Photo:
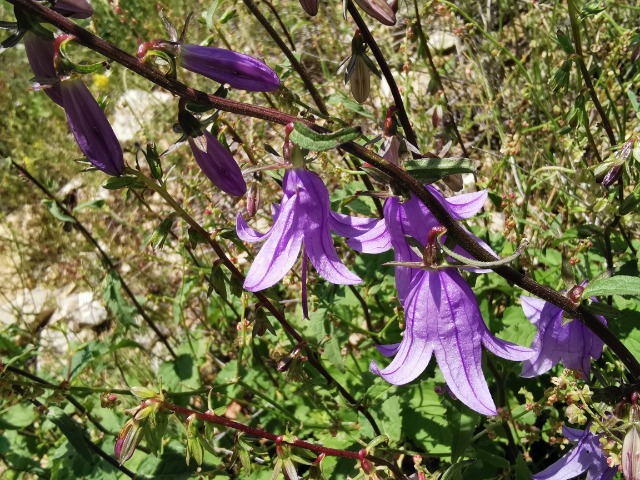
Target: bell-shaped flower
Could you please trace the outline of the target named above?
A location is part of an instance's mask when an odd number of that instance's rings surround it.
[[[599,436],[592,433],[588,426],[584,431],[563,426],[563,435],[577,444],[559,460],[544,470],[532,476],[533,480],[566,480],[577,477],[585,472],[587,480],[611,480],[619,470],[615,467],[609,467],[606,457],[600,447]]]
[[[401,343],[378,347],[383,356],[396,356],[386,368],[380,369],[375,361],[371,363],[371,370],[392,384],[401,385],[411,382],[423,372],[434,354],[450,391],[467,406],[485,415],[496,415],[497,411],[482,370],[482,345],[496,355],[509,360],[521,361],[531,356],[532,350],[495,338],[484,324],[474,293],[456,269],[438,264],[434,231],[442,228],[427,208],[415,196],[403,204],[395,196],[384,203],[384,225],[379,222],[367,233],[349,240],[349,245],[360,251],[374,253],[393,247],[396,263],[422,263],[423,269],[400,265],[396,267],[396,284],[400,300],[405,310],[405,332]],[[470,217],[482,208],[487,196],[486,192],[468,194],[446,199],[432,187],[428,187],[454,218],[461,219]],[[422,259],[413,251],[407,237],[411,237],[422,244],[431,258]]]
[[[369,15],[377,20],[381,23],[388,26],[392,26],[396,24],[396,17],[395,13],[389,4],[384,0],[355,0],[358,6]]]
[[[122,149],[116,136],[104,113],[89,90],[80,79],[61,81],[60,86],[63,107],[71,130],[80,148],[90,163],[98,169],[112,176],[118,176],[122,174],[124,167],[124,162]]]
[[[366,218],[359,218],[337,213],[330,210],[328,190],[317,174],[301,168],[286,171],[283,180],[283,198],[279,208],[273,208],[274,225],[265,235],[257,232],[248,226],[240,213],[237,218],[237,232],[240,239],[247,242],[265,241],[248,272],[243,287],[249,291],[257,291],[265,289],[280,281],[294,265],[303,246],[304,252],[320,275],[331,283],[348,285],[359,283],[361,279],[348,270],[337,255],[331,236],[332,229],[340,235],[349,237],[356,236],[368,230],[377,221]]]
[[[601,356],[603,349],[603,341],[577,319],[566,323],[563,317],[563,310],[556,306],[540,299],[522,296],[521,301],[522,307],[527,318],[538,330],[531,346],[535,353],[532,357],[523,363],[522,377],[532,377],[540,375],[548,371],[561,361],[566,368],[580,371],[588,378],[590,373],[591,359],[597,359]],[[599,317],[600,321],[606,325],[606,321],[603,317]]]
[[[193,72],[214,80],[222,84],[227,84],[234,88],[247,91],[270,92],[277,90],[280,86],[280,80],[274,71],[262,62],[250,56],[233,51],[220,48],[188,44],[181,44],[179,60],[182,67]]]
[[[197,163],[203,172],[215,186],[225,192],[235,196],[243,196],[248,190],[240,168],[231,154],[207,129],[202,127],[200,123],[190,112],[182,108],[179,112],[179,122],[191,148]]]
[[[91,5],[85,0],[54,0],[52,8],[53,10],[67,17],[79,19],[86,19],[92,16],[94,11]]]
[[[319,0],[300,0],[300,3],[303,8],[307,14],[311,16],[315,16],[317,14],[319,5]]]

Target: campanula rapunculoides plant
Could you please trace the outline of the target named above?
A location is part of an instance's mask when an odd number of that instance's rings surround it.
[[[432,478],[610,478],[614,473],[635,480],[640,472],[638,297],[640,110],[637,94],[640,42],[633,7],[622,2],[533,2],[311,1],[212,0],[201,4],[70,0],[6,0],[15,11],[2,10],[0,97],[4,106],[0,131],[0,180],[3,190],[0,231],[0,471],[7,477],[141,478],[168,477],[427,479]],[[58,160],[77,156],[71,134],[93,168],[83,172]],[[164,9],[185,25],[180,34],[163,13]],[[273,148],[287,124],[282,153]]]

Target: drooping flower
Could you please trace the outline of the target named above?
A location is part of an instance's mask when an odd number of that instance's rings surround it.
[[[172,71],[176,58],[183,68],[211,79],[222,84],[227,84],[234,88],[247,91],[270,92],[277,90],[280,86],[280,81],[276,73],[264,63],[253,57],[233,51],[221,48],[156,40],[140,44],[138,51],[138,58],[143,62],[155,56],[159,56],[172,63]]]
[[[369,15],[377,20],[381,23],[388,26],[392,26],[396,24],[396,16],[393,10],[385,0],[355,0],[359,7]]]
[[[584,431],[563,426],[563,435],[577,444],[558,461],[544,470],[532,476],[533,480],[567,480],[578,476],[587,471],[587,480],[610,480],[617,474],[617,467],[609,467],[606,457],[600,447],[598,435],[591,433],[588,426]]]
[[[197,163],[203,172],[213,184],[225,192],[235,196],[243,196],[248,189],[240,168],[231,154],[207,129],[202,127],[199,121],[188,111],[182,109],[179,113],[179,122],[187,138]]]
[[[86,19],[92,16],[94,10],[90,4],[85,0],[54,0],[52,8],[53,10],[67,17],[79,19]]]
[[[48,95],[50,99],[60,106],[62,106],[62,96],[59,83],[53,80],[58,78],[55,70],[53,61],[54,55],[54,43],[52,39],[48,40],[29,30],[24,34],[24,46],[31,69],[39,83],[44,83],[48,79],[53,81],[51,85],[46,85],[47,88],[43,88],[44,92]]]
[[[348,285],[358,283],[362,280],[347,269],[338,256],[331,237],[331,229],[343,236],[352,237],[364,232],[376,221],[366,218],[357,218],[330,211],[328,190],[318,175],[301,168],[287,170],[283,179],[284,196],[279,208],[273,208],[274,224],[268,232],[264,234],[257,232],[248,226],[240,213],[237,218],[237,233],[241,240],[252,243],[266,240],[251,266],[244,283],[244,289],[250,291],[264,290],[281,280],[294,264],[302,247],[312,264],[321,276],[332,283]]]
[[[423,372],[434,354],[450,391],[467,406],[485,415],[496,415],[497,411],[482,370],[482,345],[497,356],[519,362],[531,356],[532,350],[495,338],[484,323],[473,291],[455,268],[439,265],[434,233],[441,228],[435,218],[415,196],[403,204],[393,196],[385,202],[383,223],[378,222],[366,233],[349,240],[348,244],[357,250],[370,253],[377,253],[393,247],[396,262],[422,262],[423,269],[396,266],[396,284],[400,300],[405,310],[405,332],[401,343],[377,347],[384,356],[396,356],[386,368],[380,369],[375,361],[371,363],[371,370],[392,384],[401,385],[411,382]],[[446,200],[432,187],[428,187],[455,219],[469,218],[483,206],[487,191],[457,196]],[[411,237],[425,246],[425,259],[421,259],[412,249],[406,237]]]
[[[124,162],[122,149],[116,136],[104,113],[84,83],[79,79],[61,81],[60,86],[63,107],[71,130],[80,148],[90,163],[100,170],[110,175],[115,176],[122,175],[124,168]]]
[[[597,359],[601,356],[603,349],[603,341],[578,320],[573,320],[568,323],[563,324],[563,310],[556,306],[540,299],[522,296],[521,301],[524,312],[529,321],[538,328],[536,335],[531,346],[535,353],[532,357],[523,363],[522,376],[528,378],[540,375],[548,371],[561,361],[566,368],[579,370],[588,378],[590,373],[591,359]],[[598,317],[602,323],[606,325],[606,320],[602,317]]]
[[[307,14],[311,16],[315,16],[317,14],[319,5],[319,0],[300,0],[300,3],[303,8]]]

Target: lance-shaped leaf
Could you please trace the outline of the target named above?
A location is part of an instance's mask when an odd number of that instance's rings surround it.
[[[418,180],[427,183],[433,183],[450,175],[465,173],[476,173],[476,168],[473,161],[465,158],[426,158],[415,160],[409,160],[405,162],[405,167],[409,174]]]
[[[290,140],[302,148],[313,151],[323,151],[335,148],[342,144],[357,139],[361,134],[361,127],[349,127],[330,133],[321,133],[317,132],[301,122],[294,122],[294,129],[290,134]]]

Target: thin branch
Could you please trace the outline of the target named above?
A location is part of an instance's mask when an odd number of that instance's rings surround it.
[[[11,159],[12,165],[23,175],[49,198],[54,201],[61,212],[75,221],[74,226],[98,252],[105,265],[118,276],[123,289],[143,319],[154,332],[165,346],[172,357],[176,360],[177,356],[167,338],[160,330],[152,319],[148,315],[124,279],[118,271],[115,265],[109,256],[101,247],[98,242],[92,235],[72,213],[38,180],[34,177],[24,168]]]
[[[407,114],[402,97],[399,90],[392,73],[383,54],[363,19],[359,13],[353,1],[348,1],[348,10],[365,40],[378,64],[383,75],[389,86],[397,111],[398,118],[403,128],[406,139],[412,145],[419,149],[416,136]],[[418,155],[413,153],[414,158]]]
[[[362,458],[360,452],[330,448],[294,438],[288,442],[283,437],[264,430],[246,425],[227,418],[223,416],[216,415],[212,413],[204,413],[161,400],[150,400],[158,403],[165,409],[187,417],[194,417],[204,422],[215,424],[234,429],[255,437],[266,439],[271,441],[305,449],[319,455],[322,454],[330,456],[353,459],[358,459]],[[408,479],[398,467],[387,461],[376,456],[368,454],[364,457],[376,464],[380,464],[385,466],[392,470],[397,479]]]
[[[593,84],[587,67],[585,63],[582,49],[579,23],[577,18],[575,0],[568,0],[568,8],[574,46],[576,54],[575,58],[582,76],[589,92],[593,103],[600,116],[603,126],[606,132],[611,146],[616,144],[616,138],[612,126],[606,113],[599,100]]]
[[[315,87],[306,70],[293,54],[287,45],[280,37],[271,24],[262,14],[255,3],[251,0],[242,0],[250,11],[268,33],[288,59],[294,69],[298,74],[304,83],[305,87],[312,97],[317,107],[322,114],[328,116],[329,114],[323,99]]]

